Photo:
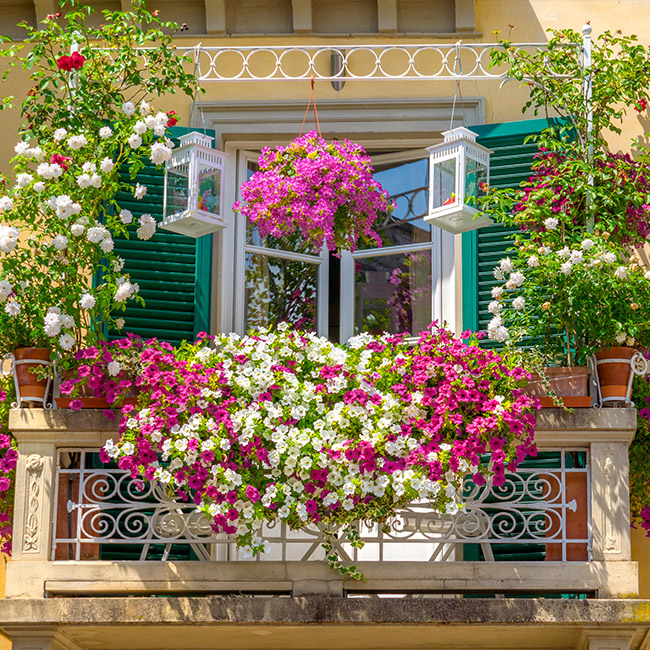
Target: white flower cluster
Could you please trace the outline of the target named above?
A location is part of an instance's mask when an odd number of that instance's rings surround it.
[[[155,219],[149,214],[145,214],[140,217],[139,222],[140,226],[136,232],[138,238],[142,240],[149,240],[155,234],[156,230],[157,223]]]
[[[121,303],[132,297],[135,293],[139,292],[139,287],[137,283],[132,283],[125,277],[121,277],[116,282],[117,286],[114,298],[115,302]]]
[[[73,317],[61,312],[61,309],[57,307],[50,307],[44,317],[44,331],[46,336],[53,337],[58,336],[62,329],[73,329],[75,326],[75,322]],[[71,348],[74,343],[74,338],[72,337],[72,341],[70,347],[66,347],[62,344],[63,349],[68,350]],[[68,343],[70,339],[66,338],[64,342]]]
[[[19,234],[18,228],[11,226],[0,224],[0,252],[9,253],[15,249]]]
[[[44,162],[39,164],[36,170],[37,175],[38,175],[46,180],[49,180],[59,178],[63,174],[64,170],[62,166],[56,163],[48,163]]]

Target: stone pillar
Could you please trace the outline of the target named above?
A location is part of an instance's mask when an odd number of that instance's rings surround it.
[[[594,442],[591,446],[591,499],[592,515],[593,559],[597,561],[630,561],[631,555],[629,488],[629,461],[627,440],[623,439],[619,442]]]
[[[586,650],[630,650],[631,644],[631,634],[627,632],[619,632],[611,630],[594,631],[585,631],[582,641],[579,645],[580,648]]]
[[[54,501],[54,482],[55,444],[42,442],[19,442],[18,447],[19,456],[16,473],[16,494],[13,543],[13,561],[46,561],[50,558],[53,505]]]

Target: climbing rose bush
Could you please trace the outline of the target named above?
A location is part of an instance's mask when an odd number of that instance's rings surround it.
[[[233,207],[244,215],[258,229],[261,236],[282,237],[298,231],[318,250],[325,244],[329,250],[355,250],[359,239],[382,246],[381,237],[371,228],[380,214],[392,211],[393,207],[388,194],[372,176],[373,170],[370,158],[361,146],[347,140],[328,142],[312,131],[295,139],[286,147],[264,148],[258,161],[259,169],[240,189],[244,204],[237,202]]]
[[[533,442],[536,400],[521,391],[529,375],[521,368],[508,368],[497,354],[435,327],[421,334],[417,345],[411,347],[403,336],[356,336],[343,347],[313,334],[293,331],[284,323],[276,329],[240,337],[236,335],[205,337],[176,350],[166,343],[126,339],[86,350],[79,371],[80,378],[65,384],[61,390],[73,395],[91,383],[95,392],[110,392],[111,400],[131,386],[130,371],[137,366],[138,405],[124,405],[119,440],[108,440],[100,455],[104,462],[114,461],[133,476],[161,482],[175,498],[194,502],[216,531],[236,536],[237,544],[256,554],[265,548],[258,531],[265,522],[278,519],[296,528],[319,523],[350,528],[356,520],[384,521],[410,501],[425,500],[438,510],[452,515],[463,508],[462,487],[469,473],[478,485],[490,480],[497,485],[528,455],[536,454]],[[481,455],[492,454],[489,466]]]

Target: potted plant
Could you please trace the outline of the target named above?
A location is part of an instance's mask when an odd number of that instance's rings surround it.
[[[327,142],[318,134],[313,131],[294,139],[287,147],[264,148],[258,161],[259,169],[240,187],[244,203],[235,203],[234,208],[242,213],[262,236],[282,237],[298,232],[314,250],[320,250],[324,243],[330,251],[355,250],[359,240],[381,246],[381,239],[372,227],[380,214],[393,210],[388,194],[372,176],[372,164],[363,147],[347,140]]]

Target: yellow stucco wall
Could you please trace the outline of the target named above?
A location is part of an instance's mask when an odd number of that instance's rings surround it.
[[[0,598],[4,597],[5,591],[5,573],[7,558],[2,554],[0,554]],[[11,650],[11,644],[0,632],[0,650]]]

